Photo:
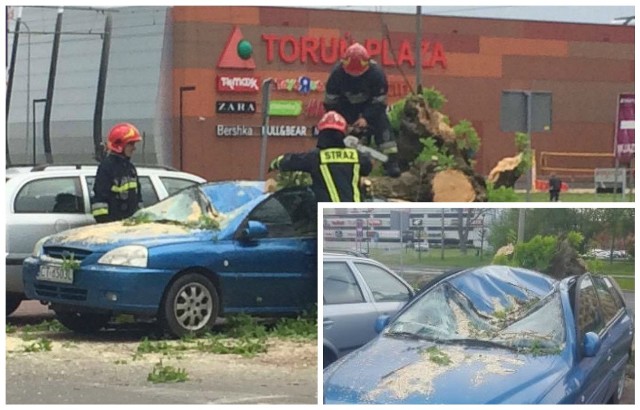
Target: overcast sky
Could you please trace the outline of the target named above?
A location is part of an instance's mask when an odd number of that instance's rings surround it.
[[[478,17],[526,20],[539,20],[607,24],[621,24],[612,22],[615,18],[633,16],[636,9],[632,6],[503,6],[475,6],[422,6],[423,14],[432,15]],[[355,6],[337,7],[333,6],[329,8],[357,10],[370,10],[401,13],[415,13],[416,6]]]

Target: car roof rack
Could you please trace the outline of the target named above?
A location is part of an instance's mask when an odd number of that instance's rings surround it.
[[[326,253],[343,254],[352,256],[368,258],[369,257],[366,253],[357,251],[350,250],[338,249],[324,248],[322,253]]]
[[[31,172],[37,172],[46,170],[47,168],[56,167],[75,167],[75,169],[80,169],[83,167],[97,167],[100,163],[84,163],[54,164],[47,163],[43,164],[39,164],[32,167]],[[138,168],[149,168],[166,170],[173,171],[179,171],[172,167],[164,165],[156,164],[133,164]]]

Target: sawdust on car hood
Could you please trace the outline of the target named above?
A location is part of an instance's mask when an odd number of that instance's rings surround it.
[[[514,373],[524,364],[524,360],[518,358],[484,352],[480,353],[472,351],[456,346],[439,346],[440,351],[451,361],[445,365],[432,361],[426,351],[422,352],[419,360],[394,372],[381,379],[377,387],[367,394],[366,399],[373,401],[381,394],[387,393],[397,399],[403,400],[412,394],[417,393],[429,396],[434,392],[434,383],[437,378],[460,367],[476,364],[481,365],[471,378],[474,386],[481,385],[488,374],[502,375]]]
[[[181,235],[189,233],[190,229],[186,227],[173,224],[153,223],[153,222],[127,226],[121,221],[111,223],[94,225],[66,231],[55,236],[55,242],[79,242],[95,244],[101,244],[114,242],[126,238],[141,238],[156,237],[164,235]]]

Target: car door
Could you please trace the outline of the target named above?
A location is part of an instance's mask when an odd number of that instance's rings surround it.
[[[30,255],[36,242],[43,237],[69,229],[94,223],[93,218],[86,211],[81,182],[79,176],[52,176],[26,180],[19,188],[15,190],[15,194],[9,201],[7,232],[7,269],[14,269],[21,270],[22,261]],[[16,284],[21,290],[22,284]],[[13,277],[20,277],[15,275],[7,275]],[[15,284],[11,284],[12,290]]]
[[[617,383],[623,375],[629,357],[629,353],[633,337],[633,324],[632,320],[625,310],[621,295],[617,295],[617,291],[611,278],[599,276],[592,276],[592,278],[601,307],[606,325],[603,331],[602,340],[603,340],[601,349],[605,348],[606,359],[610,369],[607,381],[605,398],[610,397],[615,391],[617,387]]]
[[[237,233],[234,243],[234,251],[228,254],[227,258],[232,274],[227,274],[223,284],[227,298],[224,302],[227,311],[237,310],[261,313],[274,313],[299,312],[303,309],[313,308],[317,301],[317,230],[316,225],[317,215],[315,198],[309,189],[280,190],[269,197],[249,213],[245,221],[256,221],[266,225],[268,232],[266,237],[247,240],[241,234],[247,224],[243,224]]]
[[[392,316],[404,306],[413,295],[412,289],[388,270],[376,264],[360,261],[355,261],[354,265],[366,284],[366,288],[370,291],[373,304],[379,315],[387,315]]]
[[[47,177],[28,180],[17,190],[15,195],[12,199],[10,212],[11,216],[11,229],[8,229],[7,236],[12,256],[26,257],[30,254],[35,243],[43,237],[72,228],[85,225],[93,222],[92,218],[86,214],[85,205],[80,178],[76,176],[61,176],[57,177]]]
[[[356,278],[353,271],[354,267],[345,260],[324,260],[323,265],[323,336],[337,351],[339,357],[360,347],[376,336],[375,327],[375,321],[379,314],[367,293],[363,291],[361,285]]]
[[[579,371],[574,373],[583,379],[578,381],[580,385],[578,397],[578,403],[606,403],[607,387],[611,381],[611,372],[613,368],[610,353],[611,347],[611,339],[605,330],[606,324],[595,287],[591,275],[585,274],[580,277],[576,284],[576,292],[574,310],[579,360],[578,365]],[[583,337],[588,332],[593,332],[599,335],[601,343],[600,349],[594,357],[583,357]]]

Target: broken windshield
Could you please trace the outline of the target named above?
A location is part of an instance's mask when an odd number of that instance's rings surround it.
[[[396,335],[406,337],[410,335],[421,338],[449,343],[484,343],[536,354],[545,354],[554,353],[560,350],[565,338],[559,290],[555,290],[541,297],[534,293],[529,293],[513,284],[514,292],[505,292],[506,286],[501,290],[501,297],[491,297],[487,300],[477,298],[478,294],[485,294],[481,289],[472,297],[467,296],[448,281],[437,285],[415,302],[395,320],[384,334],[391,336]],[[491,289],[495,292],[495,286],[491,285]]]
[[[179,225],[197,229],[221,230],[248,206],[251,201],[263,194],[262,188],[264,184],[260,182],[249,182],[235,181],[189,187],[162,201],[150,207],[138,211],[132,217],[125,221],[125,225],[131,225],[154,222]]]
[[[228,219],[226,215],[215,212],[207,198],[198,187],[192,187],[183,190],[172,196],[154,205],[136,212],[130,219],[130,223],[147,223],[151,222],[170,223],[194,228],[207,229],[220,229]]]

